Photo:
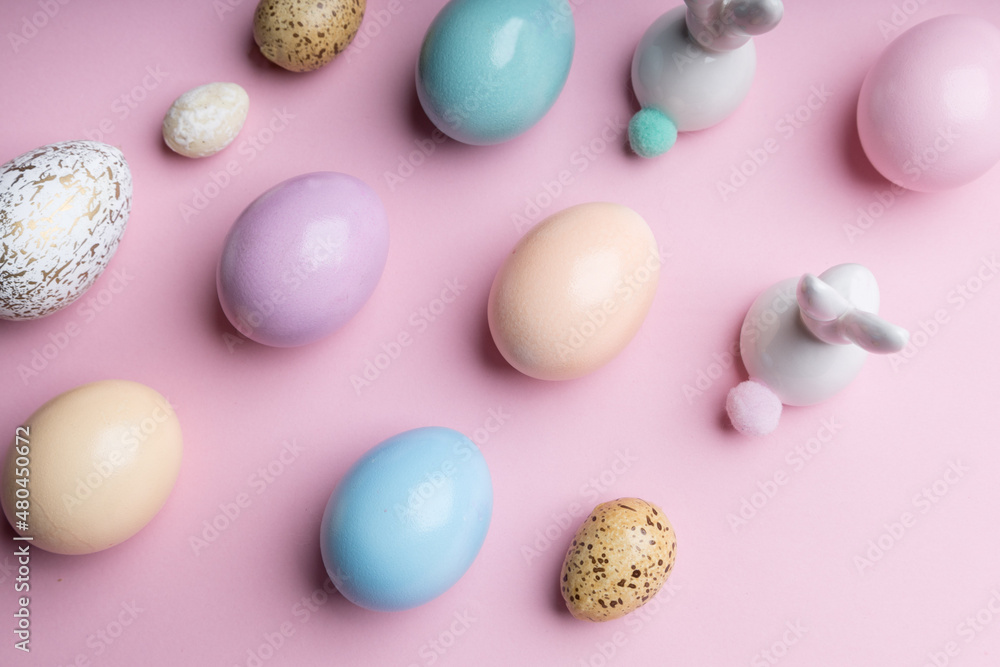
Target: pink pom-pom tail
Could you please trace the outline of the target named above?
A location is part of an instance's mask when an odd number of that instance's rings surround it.
[[[775,430],[780,419],[782,408],[781,400],[767,387],[761,383],[750,380],[741,383],[732,389],[727,395],[726,408],[732,424],[737,431],[744,434],[758,436],[769,434]]]

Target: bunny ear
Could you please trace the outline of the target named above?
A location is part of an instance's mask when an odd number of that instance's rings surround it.
[[[906,329],[890,323],[870,312],[855,310],[844,317],[843,324],[843,336],[869,352],[884,354],[899,352],[906,346],[909,340],[909,333]]]
[[[721,35],[720,29],[715,27],[725,0],[684,0],[687,9],[686,24],[691,37],[704,47],[709,48],[714,41]]]
[[[720,16],[721,22],[727,26],[727,32],[735,34],[759,35],[774,29],[783,17],[783,5],[781,0],[734,0],[727,3]]]
[[[799,281],[797,289],[797,302],[803,314],[819,322],[829,322],[835,320],[852,308],[849,302],[831,286],[812,274],[805,274]]]
[[[684,0],[685,4],[690,11],[694,13],[700,18],[704,19],[711,18],[719,13],[724,0]]]

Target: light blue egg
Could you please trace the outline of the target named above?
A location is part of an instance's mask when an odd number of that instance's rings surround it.
[[[396,611],[417,607],[441,595],[459,580],[475,560],[486,536],[492,514],[492,486],[488,466],[476,445],[464,435],[449,428],[429,427],[405,431],[375,446],[351,467],[331,496],[322,519],[321,534],[322,557],[329,576],[343,596],[361,607],[382,611]]]
[[[417,66],[417,92],[424,110],[435,125],[450,137],[468,144],[485,145],[501,143],[521,134],[537,123],[554,104],[568,77],[574,50],[575,32],[571,9],[567,0],[451,0],[434,19],[425,37]]]

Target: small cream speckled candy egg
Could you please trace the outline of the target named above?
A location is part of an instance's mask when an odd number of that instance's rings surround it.
[[[44,146],[24,154],[0,166],[0,319],[19,320],[43,317],[69,305],[78,298],[96,281],[112,257],[124,232],[132,202],[132,178],[123,154],[115,147],[93,141],[73,141]]]
[[[256,9],[254,20],[254,38],[262,53],[270,61],[290,71],[301,72],[316,70],[333,60],[338,54],[345,50],[354,38],[361,24],[366,6],[366,0],[261,0]]]
[[[184,93],[173,102],[163,121],[162,132],[166,144],[177,153],[192,158],[206,157],[221,151],[233,141],[243,127],[249,108],[249,96],[242,87],[234,83],[215,82],[196,87]]]
[[[561,590],[570,612],[580,620],[605,621],[620,618],[645,604],[659,592],[669,575],[676,557],[676,538],[669,520],[659,507],[637,498],[622,498],[598,505],[577,531],[564,561],[561,576]]]

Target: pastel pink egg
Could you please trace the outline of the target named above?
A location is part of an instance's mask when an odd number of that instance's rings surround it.
[[[858,103],[857,120],[861,142],[870,161],[883,176],[900,186],[917,191],[939,191],[964,185],[983,175],[1000,160],[1000,29],[985,20],[967,15],[946,15],[923,22],[901,35],[886,48],[864,80]]]
[[[230,322],[245,336],[263,344],[281,347],[299,346],[327,336],[343,326],[360,310],[373,292],[383,272],[388,252],[388,228],[385,210],[379,196],[366,184],[353,176],[332,172],[314,172],[286,180],[261,195],[242,212],[227,236],[217,275],[217,286],[221,305]]]

